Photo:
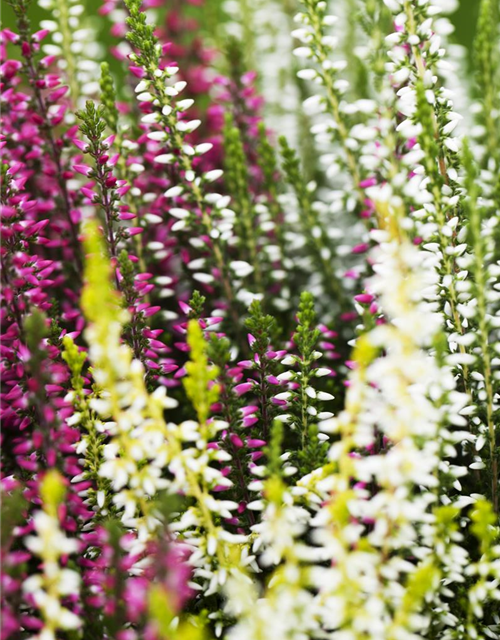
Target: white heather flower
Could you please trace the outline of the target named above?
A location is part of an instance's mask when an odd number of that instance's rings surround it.
[[[78,551],[79,546],[76,540],[67,538],[61,530],[58,519],[45,511],[37,511],[33,517],[34,533],[25,539],[25,545],[32,553],[39,557],[42,563],[42,573],[29,576],[23,583],[23,590],[32,595],[43,620],[43,626],[38,637],[43,638],[56,637],[56,631],[70,630],[79,628],[82,623],[79,617],[61,604],[61,598],[68,596],[79,595],[80,577],[77,572],[60,566],[59,562],[60,556],[72,554]]]
[[[391,611],[397,611],[405,591],[404,585],[415,566],[405,561],[407,550],[418,559],[427,553],[421,542],[421,527],[432,527],[434,520],[430,509],[435,499],[433,492],[438,486],[438,470],[441,466],[440,449],[444,444],[454,452],[441,425],[467,404],[466,396],[453,391],[455,382],[450,370],[439,365],[426,350],[442,326],[441,317],[422,296],[428,274],[432,281],[434,270],[426,264],[430,257],[397,234],[397,215],[389,209],[386,214],[392,221],[392,231],[377,232],[378,245],[372,253],[374,275],[368,283],[385,315],[387,323],[377,326],[360,338],[355,351],[357,365],[351,373],[345,409],[332,424],[323,426],[341,435],[341,440],[332,445],[329,459],[338,466],[339,472],[317,479],[317,488],[333,496],[314,518],[316,544],[321,545],[333,562],[319,588],[318,596],[325,625],[346,633],[363,632],[378,640],[384,640],[392,634],[418,630],[418,624],[410,617],[395,618]],[[391,445],[382,453],[350,458],[352,449],[363,450],[376,445],[377,432],[382,433]],[[346,519],[336,524],[333,514],[340,508],[346,508]],[[370,547],[365,551],[358,543],[365,534]],[[378,489],[373,495],[362,487],[377,484]],[[414,487],[425,487],[428,493],[414,494]],[[366,536],[363,521],[372,523],[370,532]],[[359,490],[350,490],[353,477],[359,484]],[[355,621],[347,615],[353,606],[356,610]],[[383,559],[390,548],[390,560]]]

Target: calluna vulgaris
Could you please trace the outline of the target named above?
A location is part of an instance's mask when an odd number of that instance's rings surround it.
[[[1,215],[2,583],[2,640],[209,640],[472,640],[500,638],[500,7],[498,0],[480,0],[471,65],[450,36],[453,0],[105,0],[95,17],[77,0],[8,0],[4,11],[11,27],[0,31],[2,111]]]

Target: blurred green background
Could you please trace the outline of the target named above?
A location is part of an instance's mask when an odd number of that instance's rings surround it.
[[[454,40],[459,43],[465,45],[470,51],[472,44],[479,5],[479,0],[460,0],[460,4],[459,8],[452,18],[455,25],[455,29]],[[12,9],[2,0],[1,5],[1,16],[3,27],[14,28],[14,21]],[[32,5],[30,15],[35,25],[41,19],[49,17],[48,13],[41,9],[35,0]],[[82,0],[87,7],[89,15],[96,16],[98,7],[102,4],[101,0]],[[99,27],[100,37],[103,44],[106,44],[106,40],[109,28],[109,23],[101,18]],[[172,0],[165,0],[166,7]]]
[[[455,38],[457,42],[466,46],[471,49],[475,31],[475,27],[479,8],[479,0],[461,0],[459,8],[453,17],[456,31],[455,32]]]

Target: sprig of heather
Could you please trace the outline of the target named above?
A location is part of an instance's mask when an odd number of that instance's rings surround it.
[[[74,211],[74,207],[67,183],[67,167],[62,152],[63,145],[61,138],[57,136],[55,128],[62,122],[67,106],[58,103],[67,92],[67,88],[61,82],[60,77],[53,74],[47,76],[46,69],[55,59],[51,56],[39,59],[40,43],[47,34],[45,29],[32,34],[28,16],[29,0],[15,0],[11,5],[15,13],[19,34],[11,34],[9,39],[20,47],[23,64],[22,69],[27,78],[33,93],[31,98],[34,112],[36,112],[35,121],[41,135],[44,139],[49,157],[55,168],[55,180],[60,198],[60,207],[65,218],[73,249],[77,266],[81,267],[81,250],[78,238],[78,225],[79,213]],[[46,89],[50,89],[49,94],[44,93]]]
[[[259,247],[260,227],[256,212],[255,206],[252,200],[245,154],[240,131],[235,125],[231,116],[226,116],[224,131],[225,168],[224,181],[227,191],[231,193],[234,200],[235,220],[235,233],[240,250],[240,256],[250,264],[246,271],[251,271],[258,291],[262,290],[262,280],[261,267],[257,257],[263,247]],[[239,272],[243,275],[247,275],[240,265]]]
[[[114,164],[113,169],[119,182],[122,186],[119,191],[120,198],[128,210],[121,210],[121,220],[137,220],[137,226],[131,232],[130,227],[127,232],[132,236],[133,248],[136,255],[141,273],[146,273],[146,259],[143,239],[145,234],[139,234],[139,226],[147,232],[147,226],[153,227],[162,222],[162,218],[156,214],[147,212],[142,216],[141,205],[148,207],[148,201],[151,201],[151,194],[143,193],[136,185],[136,178],[144,172],[145,168],[140,162],[134,162],[134,152],[138,149],[139,145],[137,141],[133,140],[128,132],[130,128],[130,122],[124,122],[117,106],[117,98],[115,84],[107,62],[103,62],[101,66],[100,85],[100,96],[102,115],[112,135],[106,139],[110,143],[111,149],[117,150],[117,156],[113,153]]]
[[[199,272],[193,274],[194,279],[204,284],[221,282],[224,295],[230,306],[234,303],[235,296],[227,270],[223,246],[232,236],[234,212],[227,208],[228,200],[219,194],[211,193],[208,185],[222,176],[222,170],[207,171],[197,177],[193,167],[193,158],[208,152],[212,145],[206,143],[192,147],[185,139],[187,134],[193,132],[200,124],[199,120],[184,120],[179,117],[193,105],[192,99],[180,100],[176,99],[187,84],[183,81],[168,83],[178,70],[173,65],[162,68],[160,64],[161,47],[153,33],[153,27],[147,24],[145,14],[140,11],[140,2],[132,0],[126,4],[130,15],[127,21],[129,28],[127,37],[136,51],[128,56],[133,64],[144,76],[136,88],[139,101],[151,104],[152,112],[143,117],[143,122],[160,124],[160,129],[148,135],[161,142],[168,142],[169,152],[156,155],[156,163],[178,166],[182,176],[182,183],[173,185],[166,193],[168,198],[182,198],[195,207],[193,211],[180,207],[172,207],[169,212],[179,220],[171,227],[175,231],[187,230],[197,222],[200,226],[203,245],[210,247],[214,258],[217,278],[211,273]]]
[[[65,491],[63,478],[54,470],[44,476],[40,486],[42,509],[33,515],[34,534],[25,539],[26,547],[41,560],[42,573],[30,575],[23,583],[23,590],[40,612],[42,624],[38,638],[54,639],[57,632],[78,629],[82,624],[81,620],[73,611],[62,604],[63,597],[78,600],[80,580],[79,574],[65,565],[64,557],[77,552],[80,547],[76,539],[66,537],[60,527],[58,509],[63,499]]]
[[[302,232],[305,236],[308,248],[313,258],[315,268],[320,272],[323,290],[328,296],[330,300],[341,304],[342,290],[335,271],[335,262],[333,258],[332,242],[329,237],[319,214],[320,204],[313,199],[313,191],[316,183],[306,183],[300,169],[300,164],[295,152],[289,145],[285,137],[281,136],[279,140],[283,162],[283,170],[287,181],[295,193],[299,210],[299,220]]]
[[[339,39],[328,33],[329,27],[337,21],[336,16],[328,14],[327,3],[322,0],[303,0],[303,11],[296,15],[295,20],[300,26],[291,34],[304,45],[294,50],[295,56],[313,61],[315,68],[305,68],[297,73],[303,80],[311,80],[324,88],[324,93],[310,97],[305,104],[326,115],[328,119],[324,119],[313,127],[312,131],[317,134],[320,141],[325,139],[339,144],[342,150],[343,158],[336,158],[336,164],[341,163],[351,178],[359,212],[364,209],[363,179],[367,177],[362,175],[357,153],[359,146],[353,126],[356,122],[343,106],[343,95],[347,89],[349,83],[338,74],[345,66],[345,62],[332,60],[332,52]],[[371,114],[375,105],[366,99],[352,105],[352,112],[361,114],[361,123],[363,120],[363,113]],[[330,175],[335,175],[335,165],[330,166]],[[324,159],[330,161],[331,155]]]
[[[248,485],[250,474],[250,461],[254,455],[251,448],[254,444],[248,434],[249,429],[257,420],[255,415],[257,407],[245,406],[242,392],[245,388],[240,384],[243,377],[242,368],[231,363],[231,344],[229,338],[212,333],[207,344],[207,354],[211,362],[217,367],[218,373],[216,380],[220,390],[219,400],[212,408],[215,417],[219,416],[227,425],[221,436],[221,445],[231,454],[231,464],[225,467],[222,472],[233,481],[233,486],[228,489],[229,494],[234,501],[238,503],[238,513],[227,523],[237,526],[240,531],[244,529],[244,524],[254,524],[253,514],[245,509],[250,500]]]
[[[113,509],[109,484],[100,474],[100,468],[103,461],[103,449],[106,439],[106,434],[102,423],[91,406],[92,398],[99,398],[99,392],[94,388],[91,393],[87,393],[88,382],[83,376],[82,371],[88,355],[76,346],[70,336],[66,335],[63,339],[64,350],[62,352],[62,358],[67,364],[71,372],[71,388],[66,397],[67,401],[71,402],[74,411],[67,421],[71,426],[77,425],[82,433],[81,439],[76,446],[76,451],[83,463],[81,471],[76,477],[76,481],[92,482],[87,492],[87,503],[96,513],[98,517],[108,515],[110,509]],[[75,477],[71,481],[75,483]]]
[[[396,129],[407,139],[416,137],[423,153],[419,160],[424,165],[427,178],[423,185],[433,198],[433,204],[426,207],[422,199],[427,216],[434,215],[437,222],[443,224],[447,217],[451,216],[457,203],[453,197],[457,191],[458,142],[452,134],[462,116],[452,111],[453,106],[449,92],[444,88],[438,72],[440,62],[444,55],[444,49],[440,48],[441,39],[433,29],[434,15],[440,11],[429,2],[425,7],[416,8],[410,3],[396,3],[391,5],[397,30],[386,38],[387,42],[396,47],[389,53],[392,60],[388,67],[395,87],[399,86],[397,108],[405,118]],[[409,50],[412,54],[404,60],[402,50]]]
[[[120,177],[126,176],[132,186],[128,203],[132,211],[136,210],[152,226],[144,235],[144,251],[141,259],[140,245],[136,250],[140,263],[152,259],[162,270],[166,266],[168,275],[160,275],[161,284],[177,284],[178,272],[173,273],[169,266],[177,261],[179,253],[182,260],[182,264],[198,283],[203,285],[204,291],[211,294],[220,280],[213,278],[212,274],[201,272],[208,266],[213,266],[209,248],[212,242],[207,236],[193,237],[189,230],[183,231],[179,228],[185,224],[182,220],[189,208],[180,194],[176,164],[166,167],[155,159],[163,144],[164,133],[158,131],[150,132],[147,122],[141,126],[143,132],[135,145],[141,153]],[[204,153],[192,158],[196,171],[206,173],[219,164],[220,140],[215,136],[221,129],[220,106],[208,108],[200,139],[197,131],[189,133],[189,141],[192,149],[198,149]],[[189,82],[192,93],[196,96],[214,84],[205,68],[210,55],[193,44],[188,48],[165,45],[168,55],[180,56],[182,68],[175,71],[175,79],[186,78]],[[172,30],[178,39],[191,34],[183,33],[193,28],[193,22],[176,11],[168,17],[166,28],[170,38]],[[249,276],[251,266],[243,260],[233,260],[227,265],[228,278],[235,278],[235,290],[239,288],[239,280]],[[254,103],[247,87],[242,87],[241,96],[247,110],[251,112]],[[228,195],[219,200],[219,195],[214,194],[225,214],[231,217]],[[177,206],[171,207],[172,221],[161,226],[168,201]],[[173,296],[173,290],[168,286],[159,291],[159,298]],[[247,298],[251,299],[251,294],[242,289],[239,296],[247,305]],[[139,67],[132,66],[130,71],[137,76],[143,74]],[[196,144],[208,134],[211,142]],[[141,172],[136,180],[132,179],[132,170]],[[200,115],[200,98],[195,107],[196,115]],[[149,110],[148,103],[141,103],[142,111]],[[180,246],[180,252],[174,252],[176,240]],[[119,146],[120,132],[114,142]],[[148,114],[143,118],[146,122],[153,114]],[[118,162],[118,170],[120,175],[122,162]],[[164,315],[172,316],[173,312],[168,310]],[[172,227],[176,234],[167,233]],[[121,155],[132,156],[134,151]],[[127,150],[132,141],[127,140]],[[161,154],[164,161],[168,154]],[[247,115],[248,122],[254,116]],[[162,30],[159,37],[165,37]],[[188,105],[183,100],[183,108]],[[138,205],[138,195],[142,201]]]
[[[231,533],[223,522],[233,523],[234,519],[233,512],[240,506],[234,501],[216,498],[213,492],[232,487],[232,481],[217,468],[210,466],[211,462],[230,462],[231,456],[216,442],[217,434],[228,427],[226,422],[209,418],[212,404],[219,399],[220,388],[215,383],[219,371],[208,363],[207,348],[201,328],[196,320],[190,320],[188,327],[188,343],[190,347],[190,359],[186,365],[187,374],[183,381],[186,393],[196,412],[198,421],[186,421],[177,427],[169,425],[170,439],[176,450],[168,469],[174,474],[173,489],[181,491],[196,500],[182,514],[178,521],[171,524],[171,529],[182,532],[183,538],[194,548],[189,561],[193,565],[195,577],[204,597],[220,592],[230,573],[238,574],[245,566],[253,562],[253,558],[249,553],[246,536],[240,533]],[[213,612],[212,619],[218,620],[217,612]],[[188,448],[182,448],[183,443],[189,444]]]
[[[486,227],[487,211],[478,202],[479,195],[477,170],[468,146],[464,144],[463,155],[463,163],[466,174],[464,185],[467,196],[464,203],[464,207],[468,224],[468,239],[471,249],[469,267],[473,277],[471,287],[463,295],[476,302],[471,307],[475,312],[469,316],[470,324],[467,334],[468,344],[475,355],[473,373],[475,383],[472,390],[472,399],[478,410],[477,417],[474,421],[474,430],[478,438],[475,444],[475,450],[480,452],[486,439],[489,443],[488,474],[491,483],[488,492],[493,504],[494,509],[498,512],[499,471],[496,417],[498,409],[497,401],[499,389],[499,382],[496,368],[498,361],[495,356],[498,352],[498,343],[494,337],[496,325],[490,303],[498,303],[498,296],[494,290],[498,277],[496,265],[492,260],[492,243]],[[481,460],[475,459],[471,465],[472,469],[481,469],[483,465]]]
[[[252,371],[255,378],[251,378],[242,389],[242,391],[251,390],[257,399],[258,412],[257,416],[260,434],[266,441],[269,435],[279,403],[275,399],[275,389],[279,382],[277,377],[279,361],[287,353],[283,350],[276,351],[271,347],[277,332],[276,320],[271,315],[263,313],[261,301],[256,300],[250,305],[249,316],[244,323],[249,332],[248,340],[252,356],[251,359],[239,363],[246,369]],[[254,417],[248,416],[247,425],[251,427]]]
[[[116,283],[123,295],[124,303],[132,315],[125,331],[125,336],[133,350],[135,357],[144,363],[148,371],[148,384],[152,382],[153,374],[162,372],[161,362],[157,362],[159,354],[165,348],[157,341],[159,349],[152,347],[151,340],[146,337],[148,330],[145,319],[152,316],[160,310],[160,306],[150,304],[149,299],[155,287],[149,281],[153,275],[147,272],[137,273],[135,268],[125,248],[144,230],[142,226],[126,226],[127,221],[135,218],[137,214],[130,211],[127,203],[123,203],[122,198],[130,188],[126,180],[116,178],[113,171],[119,161],[119,154],[110,155],[115,136],[106,136],[105,108],[88,101],[84,111],[77,112],[77,116],[81,122],[80,130],[89,142],[76,141],[84,154],[89,154],[93,161],[93,167],[81,164],[74,166],[78,171],[94,181],[94,185],[82,186],[82,191],[98,209],[105,233],[110,256],[116,268]],[[142,255],[140,241],[131,248],[139,247],[139,255]],[[141,266],[141,260],[136,258]]]
[[[473,202],[477,194],[469,174],[476,172],[469,152],[465,150],[464,164],[469,177],[465,179],[466,189],[460,188],[457,168],[460,162],[459,141],[452,135],[460,116],[454,112],[450,94],[443,87],[437,71],[445,50],[440,47],[440,40],[432,27],[434,14],[439,12],[439,8],[430,5],[416,9],[407,3],[391,6],[392,11],[401,11],[395,18],[397,24],[405,25],[388,39],[408,47],[412,54],[408,66],[399,55],[394,57],[399,62],[389,70],[396,72],[393,77],[406,84],[399,92],[398,106],[407,119],[400,124],[401,130],[410,127],[405,135],[416,136],[421,157],[418,161],[424,170],[424,175],[413,179],[420,189],[418,196],[423,206],[412,214],[417,218],[417,230],[427,240],[424,249],[435,253],[440,259],[438,270],[443,308],[448,319],[446,325],[450,350],[449,363],[457,367],[465,390],[471,392],[475,403],[478,392],[486,401],[486,422],[490,424],[488,440],[494,442],[492,415],[494,403],[489,338],[485,340],[490,322],[491,306],[496,297],[492,289],[485,299],[486,278],[492,283],[493,272],[485,274],[483,262],[490,263],[491,253],[490,228],[474,203],[463,201],[469,187]],[[488,492],[497,504],[498,481],[494,480]],[[482,417],[472,419],[471,430],[475,433],[481,430]],[[472,450],[472,469],[479,469],[483,465],[477,458],[476,451]],[[494,477],[498,477],[496,454],[491,453],[490,458]],[[478,301],[474,296],[476,278],[483,285]],[[478,449],[483,447],[481,438]],[[422,195],[421,185],[426,189]]]
[[[153,499],[159,491],[182,492],[196,501],[183,512],[179,521],[171,525],[174,530],[179,531],[195,550],[190,557],[190,562],[196,567],[195,576],[200,577],[208,594],[216,592],[222,585],[230,563],[230,551],[227,545],[244,543],[246,537],[228,532],[218,522],[219,518],[232,518],[232,512],[239,504],[228,500],[218,500],[210,493],[215,487],[231,487],[231,481],[209,463],[229,461],[230,457],[222,448],[210,445],[217,433],[226,427],[226,423],[209,419],[212,404],[218,399],[219,389],[212,383],[217,374],[215,368],[209,366],[202,331],[196,319],[188,324],[188,343],[190,347],[190,359],[186,364],[185,391],[196,412],[197,421],[188,420],[178,425],[164,422],[162,409],[177,406],[177,401],[166,397],[164,386],[149,394],[145,387],[141,362],[132,359],[130,348],[120,342],[120,335],[127,313],[120,307],[117,297],[110,284],[111,268],[104,256],[97,229],[89,225],[86,231],[86,247],[89,254],[82,304],[89,322],[86,332],[94,377],[100,388],[100,397],[90,402],[91,406],[105,422],[106,431],[113,437],[103,448],[104,461],[98,474],[110,481],[115,494],[113,500],[125,525],[137,531],[141,540],[147,540],[160,524],[159,515]],[[173,479],[162,477],[163,468],[168,468]],[[106,300],[106,313],[100,313],[100,305]]]
[[[324,354],[316,348],[321,334],[316,325],[316,317],[313,297],[309,292],[302,292],[297,317],[298,322],[293,341],[299,355],[287,355],[281,363],[292,368],[278,376],[280,380],[288,382],[288,390],[274,397],[286,402],[283,412],[276,418],[282,420],[295,435],[299,443],[292,448],[297,452],[292,457],[293,462],[297,465],[302,476],[314,468],[321,467],[324,462],[327,449],[324,443],[324,434],[318,434],[317,422],[331,417],[332,413],[318,411],[318,402],[333,400],[333,395],[316,389],[316,378],[330,375],[331,369],[316,366],[317,361]]]
[[[109,129],[114,135],[118,134],[119,128],[119,113],[116,104],[117,100],[115,84],[107,62],[102,62],[100,68],[100,79],[99,83],[100,87],[100,94],[103,116]]]
[[[165,387],[160,387],[152,394],[148,393],[145,386],[143,364],[134,358],[129,345],[121,343],[122,328],[128,317],[127,311],[121,307],[119,297],[110,285],[111,267],[104,255],[101,239],[95,226],[88,222],[85,239],[87,252],[86,281],[82,297],[82,305],[88,324],[85,335],[89,345],[89,359],[93,367],[93,376],[100,390],[99,397],[92,400],[90,405],[104,423],[104,430],[113,437],[103,448],[104,462],[100,465],[99,474],[110,481],[114,492],[113,502],[120,511],[123,522],[138,531],[141,537],[146,537],[157,527],[157,520],[152,514],[152,498],[158,491],[167,487],[168,483],[160,474],[167,462],[169,447],[166,439],[167,429],[163,419],[163,408],[174,407],[178,404],[173,398],[166,398]],[[141,461],[149,461],[145,466]]]
[[[412,587],[419,581],[425,583],[428,597],[439,585],[433,565],[426,562],[426,546],[421,539],[421,527],[433,521],[428,510],[437,500],[439,489],[438,470],[443,461],[440,456],[443,441],[453,453],[453,439],[446,428],[448,424],[463,425],[463,418],[458,414],[468,401],[465,396],[454,391],[455,384],[450,371],[427,354],[425,347],[435,341],[442,321],[421,295],[429,269],[424,267],[424,257],[405,237],[389,202],[383,209],[386,220],[385,230],[377,232],[379,245],[374,253],[372,288],[378,294],[387,321],[359,338],[354,354],[356,365],[350,377],[345,409],[337,418],[327,421],[324,426],[340,433],[341,439],[332,445],[329,456],[337,471],[320,482],[334,496],[327,509],[321,509],[314,521],[319,525],[316,542],[335,551],[335,561],[320,590],[319,598],[325,608],[324,621],[331,628],[357,634],[357,637],[395,638],[402,633],[417,633],[427,625],[427,619],[392,614],[405,608],[408,598],[420,612],[424,597]],[[380,611],[376,626],[368,612],[372,606]],[[415,565],[405,564],[409,555],[422,560]],[[333,614],[331,598],[342,603]],[[413,493],[414,486],[427,487],[425,492]],[[386,572],[386,566],[391,566],[391,579]],[[369,490],[372,482],[376,485],[376,491]],[[452,475],[461,470],[449,468]]]
[[[93,168],[86,165],[75,165],[75,169],[87,178],[94,179],[98,190],[97,194],[87,187],[85,193],[90,199],[92,203],[98,205],[106,235],[110,256],[116,259],[118,252],[118,243],[131,233],[130,229],[120,228],[117,223],[120,219],[119,203],[120,199],[120,187],[126,187],[124,183],[118,182],[112,172],[118,157],[110,158],[109,151],[114,139],[113,135],[105,138],[106,123],[104,119],[104,107],[95,105],[91,100],[87,102],[84,110],[77,112],[77,116],[80,122],[79,129],[88,142],[83,143],[79,141],[78,145],[84,154],[89,154],[93,162]],[[142,229],[133,229],[132,231],[142,231]]]
[[[146,369],[146,384],[149,389],[160,374],[171,371],[171,364],[164,356],[169,349],[164,343],[157,339],[163,330],[150,330],[146,320],[156,314],[162,308],[158,305],[150,306],[149,295],[155,293],[156,288],[150,281],[152,274],[146,272],[138,273],[127,251],[123,249],[118,257],[119,277],[119,286],[123,296],[123,301],[129,312],[130,316],[129,322],[124,326],[124,337],[132,348],[135,356],[143,362]]]
[[[262,499],[252,504],[253,508],[262,510],[261,521],[252,528],[255,538],[253,548],[259,555],[259,561],[265,568],[273,570],[265,590],[260,591],[258,586],[240,576],[231,576],[226,589],[227,595],[226,611],[237,619],[237,623],[228,633],[229,638],[268,638],[270,633],[275,637],[297,639],[319,631],[318,617],[313,595],[309,589],[310,579],[308,568],[305,563],[311,560],[310,549],[298,542],[307,529],[309,518],[308,510],[294,504],[294,499],[282,476],[281,467],[282,463],[283,425],[279,422],[274,424],[270,445],[267,451],[268,460],[266,477],[261,481],[253,482],[254,488],[262,491]]]
[[[461,267],[460,257],[466,249],[465,234],[459,215],[460,192],[457,173],[459,144],[452,134],[460,116],[453,112],[449,92],[443,88],[438,71],[444,50],[439,49],[440,39],[431,28],[433,17],[428,17],[427,9],[420,9],[414,14],[410,6],[412,20],[403,11],[402,5],[388,4],[392,11],[401,10],[394,20],[398,31],[386,37],[386,42],[394,47],[388,52],[387,70],[390,74],[387,80],[381,112],[370,126],[383,132],[382,144],[366,143],[364,150],[365,158],[371,158],[372,168],[380,174],[365,191],[371,202],[382,192],[397,194],[411,211],[415,226],[416,241],[426,240],[422,248],[442,256],[437,270],[447,293],[442,295],[443,306],[450,318],[449,331],[454,336],[465,334],[460,312],[467,313],[466,305],[460,305],[466,272],[457,273]],[[463,375],[465,388],[469,387],[468,374],[469,355],[461,343],[458,347],[460,353],[453,356]],[[390,96],[389,84],[397,92],[395,102]],[[451,352],[457,348],[455,341],[450,339]],[[408,60],[407,51],[413,52]]]

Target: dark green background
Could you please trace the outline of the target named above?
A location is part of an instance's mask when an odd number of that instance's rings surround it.
[[[456,30],[455,35],[456,41],[467,46],[470,50],[474,35],[479,6],[479,0],[461,0],[459,9],[453,17]]]

